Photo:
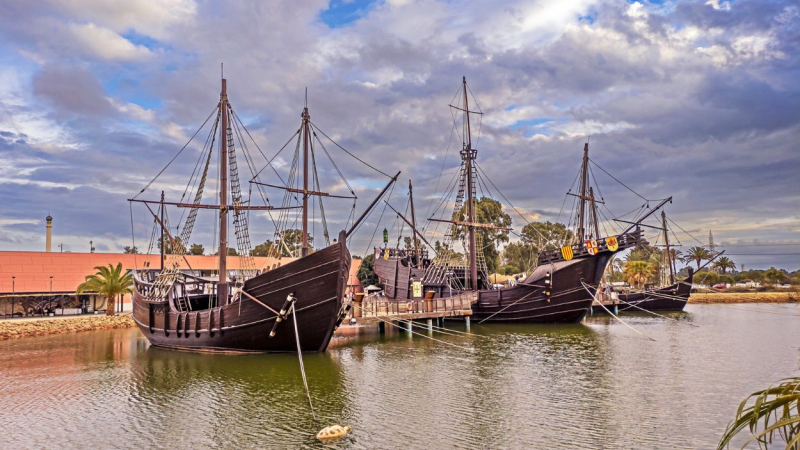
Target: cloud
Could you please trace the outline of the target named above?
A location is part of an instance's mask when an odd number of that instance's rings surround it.
[[[23,2],[4,6],[9,14],[0,15],[0,41],[15,56],[2,57],[0,131],[13,134],[0,139],[0,150],[8,162],[0,181],[5,220],[36,220],[51,210],[65,236],[78,247],[90,238],[116,249],[130,244],[130,218],[125,199],[141,190],[175,154],[213,109],[219,98],[220,63],[224,61],[230,101],[259,145],[247,142],[252,165],[260,169],[297,130],[307,88],[312,120],[335,141],[385,172],[404,171],[391,199],[394,206],[405,207],[407,178],[413,179],[418,221],[429,217],[460,161],[460,119],[449,106],[466,74],[474,101],[485,114],[475,118],[473,143],[479,148],[478,164],[494,184],[482,182],[481,191],[499,191],[529,218],[568,220],[564,195],[576,174],[586,136],[591,135],[591,159],[647,198],[675,197],[667,213],[694,235],[705,236],[711,228],[720,239],[796,242],[800,184],[795,172],[800,165],[800,50],[799,9],[790,2],[711,2],[682,0],[665,4],[576,1],[449,2],[429,0],[375,2],[347,17],[345,27],[324,19],[330,2],[243,2],[133,1],[111,7],[98,0],[68,0],[33,7]],[[207,136],[207,127],[143,196],[181,196]],[[324,140],[327,149],[358,195],[358,214],[387,180]],[[611,215],[631,211],[643,201],[597,169],[595,173]],[[389,228],[396,235],[395,218],[377,209],[351,243],[353,254],[363,254],[375,229]],[[321,149],[316,147],[322,190],[344,193],[349,191]],[[331,232],[347,226],[351,203],[325,203]],[[42,234],[35,224],[18,223],[12,248],[24,248]],[[192,240],[210,248],[214,238],[210,216],[202,216]],[[266,215],[253,215],[253,243],[270,237],[273,225]],[[285,180],[296,146],[292,140],[276,161],[276,170]],[[145,247],[151,221],[136,212],[134,223],[138,246]],[[799,268],[800,259],[788,256],[768,264]],[[243,184],[251,177],[249,165],[239,161]],[[281,202],[280,191],[269,191],[273,205]],[[279,178],[267,168],[265,181],[277,183]],[[515,228],[524,222],[513,212]],[[314,235],[322,236],[318,216]]]
[[[69,29],[77,44],[80,49],[90,55],[102,59],[112,61],[134,61],[146,59],[153,57],[153,53],[146,47],[142,45],[135,45],[120,35],[106,28],[100,27],[92,23],[84,24],[70,24]]]
[[[45,66],[42,71],[37,74],[33,80],[33,92],[38,95],[50,101],[60,114],[67,115],[77,114],[106,115],[111,113],[115,110],[105,96],[105,92],[95,75],[83,68],[79,67]]]

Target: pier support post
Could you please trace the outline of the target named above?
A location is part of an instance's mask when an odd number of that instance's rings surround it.
[[[380,335],[381,334],[385,334],[386,330],[385,324],[382,320],[378,325]]]
[[[406,328],[409,333],[413,332],[412,331],[412,321],[413,320],[409,319],[406,325]]]
[[[427,319],[427,325],[428,331],[433,331],[433,319]]]
[[[465,322],[466,330],[470,330],[470,316],[465,316]]]
[[[618,309],[618,305],[616,303],[614,306],[614,311],[615,315],[618,315],[619,313]]]
[[[590,305],[589,311],[589,315],[592,316],[593,316],[593,306]]]

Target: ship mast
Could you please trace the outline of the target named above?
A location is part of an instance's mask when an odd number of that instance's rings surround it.
[[[465,162],[465,171],[468,207],[469,237],[469,264],[471,281],[473,290],[478,290],[476,243],[476,239],[474,225],[473,181],[472,178],[472,161],[474,160],[476,151],[471,148],[471,135],[467,87],[465,75],[462,79],[463,86],[464,108],[464,112],[466,120],[466,138],[465,147],[461,154],[462,158]]]
[[[163,224],[161,227],[161,233],[160,244],[161,242],[160,251],[160,269],[163,271],[165,267],[165,232]],[[162,224],[166,223],[165,220],[165,195],[162,189],[161,196],[160,215]]]
[[[217,306],[223,306],[227,304],[228,294],[227,271],[227,253],[228,249],[227,234],[227,219],[228,191],[227,187],[228,179],[228,169],[227,165],[228,157],[227,139],[228,121],[228,104],[226,84],[226,80],[223,77],[219,107],[221,116],[220,141],[220,189],[219,196],[220,200],[219,233],[219,246],[218,250],[219,260],[219,278],[217,286]]]
[[[309,128],[310,116],[307,105],[307,91],[304,109],[302,115],[303,151],[303,180],[302,235],[301,257],[307,256],[309,251],[308,238],[308,199],[309,195],[308,184],[309,166],[308,168],[309,156],[309,138],[310,132]]]
[[[409,178],[409,194],[411,213],[411,221],[413,242],[414,248],[414,252],[416,259],[415,264],[420,265],[420,260],[419,241],[417,237],[416,228],[415,211],[414,207],[413,198],[412,184]]]
[[[579,243],[583,242],[585,238],[585,209],[587,197],[588,173],[588,155],[589,147],[588,142],[585,144],[581,172],[581,190],[580,199],[579,222],[577,237]]]
[[[661,217],[662,215],[662,223],[665,242],[665,246],[668,266],[669,266],[670,280],[670,284],[674,284],[675,280],[674,267],[673,268],[674,261],[671,254],[670,249],[669,241],[667,224],[665,211],[662,210]]]
[[[589,190],[589,198],[591,210],[592,218],[592,223],[594,230],[594,239],[599,239],[600,235],[599,230],[598,214],[595,197],[594,196],[593,189],[590,185]]]

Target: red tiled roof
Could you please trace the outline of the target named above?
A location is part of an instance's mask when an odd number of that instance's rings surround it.
[[[159,255],[142,255],[107,253],[14,252],[0,250],[0,292],[7,293],[12,292],[12,276],[15,277],[13,289],[17,292],[50,292],[50,277],[53,276],[52,291],[74,291],[87,275],[95,273],[94,267],[122,263],[124,269],[145,268],[145,262],[149,262],[151,267],[159,267]],[[193,270],[215,270],[218,266],[218,258],[214,256],[201,256],[187,255],[186,259]],[[294,258],[282,258],[254,257],[256,267],[261,270],[289,262]],[[237,270],[240,266],[240,257],[228,257],[228,270]],[[185,261],[181,260],[181,268],[188,268]]]

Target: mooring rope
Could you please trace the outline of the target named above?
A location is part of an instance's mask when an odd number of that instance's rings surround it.
[[[412,330],[409,330],[391,322],[380,317],[376,316],[377,319],[383,322],[411,333],[422,337],[428,339],[447,345],[452,346],[464,350],[472,351],[471,348],[458,345],[454,344],[425,335],[421,333],[416,332]]]
[[[633,327],[625,322],[616,315],[612,313],[612,312],[601,303],[598,304],[602,307],[612,316],[621,323],[635,332],[648,339],[652,341],[657,341],[649,336],[637,330]],[[581,283],[586,291],[596,300],[596,296],[588,289],[587,284],[581,281]]]
[[[679,322],[679,320],[675,318],[662,315],[646,309],[639,306],[635,304],[627,302],[623,300],[618,299],[618,301],[625,304],[641,310],[647,313],[663,318],[673,320]],[[700,326],[687,322],[688,325],[696,327]],[[598,301],[601,306],[604,304]]]
[[[401,329],[431,340],[447,345],[455,347],[460,349],[467,350],[472,350],[471,348],[458,345],[437,339],[402,327],[382,318],[379,316],[373,316],[378,320]],[[363,308],[357,305],[353,305],[353,308],[358,308],[364,311]],[[409,319],[405,321],[410,321]],[[441,334],[446,334],[445,332]],[[413,326],[413,320],[412,323]]]
[[[291,310],[293,318],[297,349],[302,378],[305,389],[306,396],[311,410],[312,416],[317,423],[317,418],[312,402],[308,385],[303,361],[300,341],[298,327],[295,308],[295,301],[293,298],[292,303]]]
[[[421,328],[426,328],[430,327],[434,329],[434,331],[439,330],[447,330],[445,331],[437,331],[444,334],[453,333],[456,335],[461,335],[465,337],[467,336],[474,337],[488,338],[490,336],[480,335],[482,334],[469,333],[458,330],[450,329],[445,327],[441,327],[433,325],[429,325],[418,322],[414,322],[412,319],[413,324]]]

